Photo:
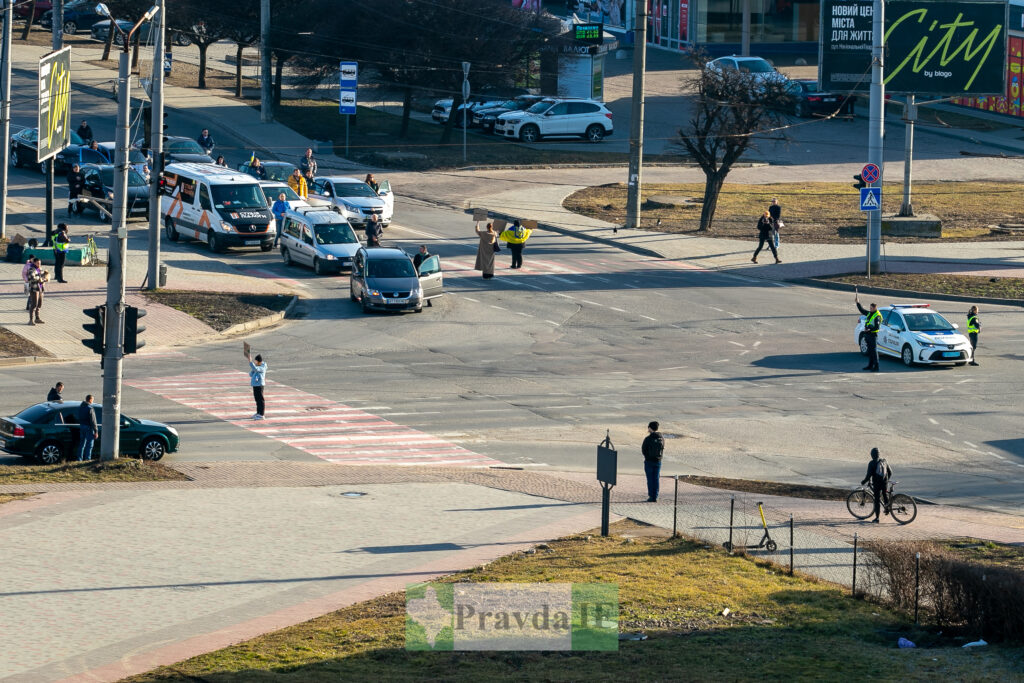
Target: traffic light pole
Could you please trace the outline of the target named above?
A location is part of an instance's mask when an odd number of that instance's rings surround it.
[[[634,51],[633,72],[629,167],[627,189],[627,202],[625,228],[640,228],[642,175],[644,97],[646,58],[646,49],[647,5],[645,0],[635,0],[636,10],[634,32]]]
[[[0,58],[2,62],[2,92],[0,104],[0,138],[3,142],[3,153],[0,159],[0,220],[0,239],[6,238],[8,177],[10,147],[7,142],[10,138],[11,48],[12,35],[13,5],[14,0],[2,0],[4,16],[2,51]]]
[[[157,290],[159,285],[161,210],[161,201],[159,180],[163,170],[163,127],[164,105],[163,100],[165,20],[165,0],[159,0],[160,10],[155,18],[158,25],[155,37],[151,94],[151,130],[150,149],[153,159],[150,172],[148,268],[147,282],[149,290]]]
[[[130,76],[131,56],[129,50],[130,41],[126,37],[120,57],[117,89],[118,97],[118,109],[116,138],[114,197],[109,240],[109,265],[107,287],[103,391],[102,424],[107,426],[101,430],[101,461],[109,461],[118,457],[121,408],[120,404],[122,375],[125,304],[126,254],[127,225],[126,218],[130,92]]]
[[[874,0],[873,7],[872,75],[870,90],[870,106],[868,144],[868,162],[877,165],[880,171],[877,183],[881,187],[884,175],[883,151],[884,111],[885,104],[883,79],[884,61],[883,40],[884,18],[884,4],[882,0]],[[880,262],[881,222],[881,209],[874,211],[868,211],[866,257],[868,276],[879,272]]]

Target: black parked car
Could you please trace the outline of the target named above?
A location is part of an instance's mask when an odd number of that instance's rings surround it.
[[[500,105],[491,107],[483,107],[474,111],[472,115],[472,126],[481,128],[488,133],[493,133],[494,124],[498,116],[507,112],[524,110],[544,98],[538,95],[522,95],[512,99],[504,101]]]
[[[11,136],[10,144],[10,164],[15,167],[34,166],[41,171],[45,170],[44,165],[37,162],[38,136],[38,128],[27,128]],[[73,130],[70,135],[71,145],[60,152],[55,158],[55,173],[66,172],[72,159],[78,154],[79,148],[84,148],[85,143]],[[96,161],[106,162],[105,157],[96,159]]]
[[[76,0],[65,5],[63,9],[63,33],[73,35],[81,31],[88,31],[95,23],[108,18],[94,11],[97,3],[90,0]],[[53,16],[52,9],[43,14],[39,23],[45,29],[52,31]]]
[[[214,163],[211,158],[196,141],[190,138],[177,136],[167,136],[164,145],[165,163],[178,162],[203,163]],[[140,141],[140,146],[146,145],[149,141]]]
[[[797,117],[806,118],[816,114],[821,115],[829,115],[839,110],[840,114],[852,114],[857,96],[823,91],[819,89],[817,81],[812,79],[790,80],[787,86],[787,93],[791,96],[789,108]]]
[[[109,207],[114,195],[114,178],[115,166],[111,164],[86,164],[80,168],[84,176],[86,194],[104,201],[100,203]],[[143,177],[133,168],[128,168],[128,175],[127,214],[129,218],[135,216],[145,216],[148,220],[149,212],[149,185]],[[101,214],[103,220],[108,221],[109,217]],[[84,204],[83,206],[94,208],[93,204]]]

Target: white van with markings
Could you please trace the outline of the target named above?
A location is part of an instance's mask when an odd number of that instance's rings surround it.
[[[212,252],[221,252],[232,246],[259,247],[264,251],[272,250],[276,231],[273,225],[273,217],[259,182],[248,174],[211,164],[187,163],[177,163],[166,166],[161,178],[161,212],[167,237],[171,242],[183,238],[206,242]]]

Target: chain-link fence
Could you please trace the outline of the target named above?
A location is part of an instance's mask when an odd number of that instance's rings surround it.
[[[921,541],[931,539],[927,533],[915,531],[913,525],[899,525],[888,516],[883,516],[880,525],[856,519],[848,511],[845,500],[803,500],[704,488],[668,478],[660,503],[613,503],[612,512],[678,532],[683,535],[770,562],[784,569],[811,575],[830,582],[854,588],[858,594],[880,594],[884,591],[882,581],[868,568],[873,566],[867,547],[873,541]]]

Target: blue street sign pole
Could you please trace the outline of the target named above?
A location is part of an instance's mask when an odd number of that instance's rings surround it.
[[[340,62],[339,69],[339,113],[345,116],[346,125],[345,148],[345,155],[349,155],[349,128],[350,116],[355,115],[357,110],[358,66],[357,62]]]

